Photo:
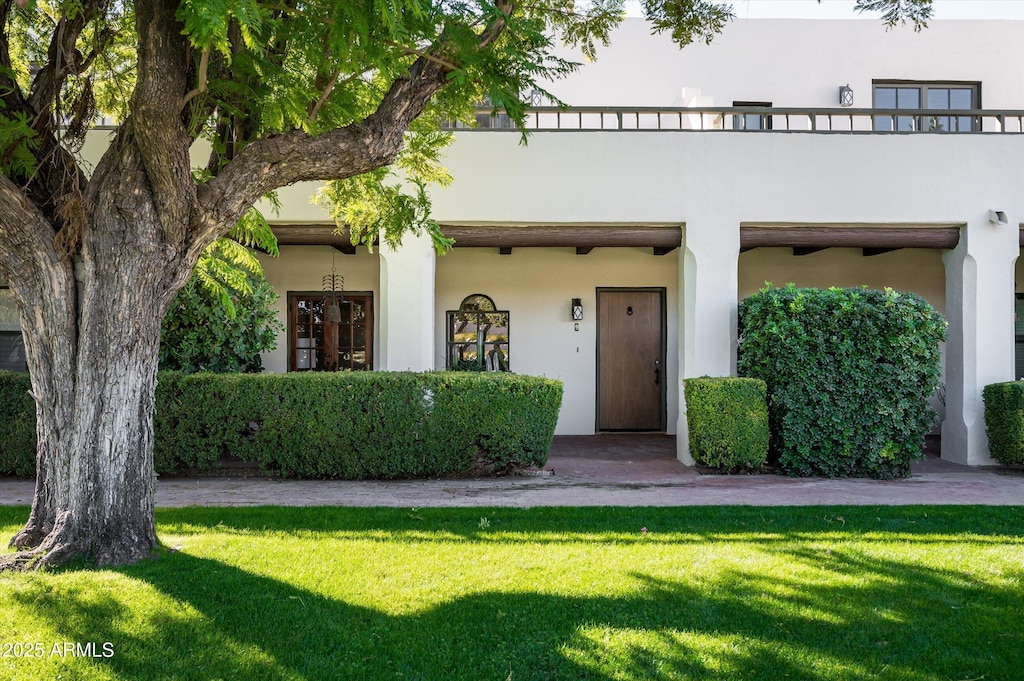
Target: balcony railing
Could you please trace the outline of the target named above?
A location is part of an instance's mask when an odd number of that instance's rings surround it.
[[[534,107],[527,110],[524,128],[529,131],[682,131],[787,132],[895,134],[983,134],[987,133],[1024,134],[1024,110],[968,110],[732,107],[707,108],[595,107]],[[477,112],[475,127],[460,123],[445,125],[449,129],[476,131],[519,131],[506,114],[482,109]]]

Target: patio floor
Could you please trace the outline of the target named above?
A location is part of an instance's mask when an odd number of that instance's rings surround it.
[[[912,478],[892,481],[853,479],[789,478],[777,475],[715,475],[682,465],[676,460],[674,436],[605,434],[592,436],[556,436],[546,468],[533,474],[513,477],[386,481],[284,481],[259,477],[161,478],[157,485],[157,506],[331,505],[409,507],[448,506],[671,506],[727,504],[750,505],[882,505],[937,504],[1024,505],[1024,471],[1018,468],[967,467],[945,461],[930,453],[924,461],[912,465]],[[30,504],[33,482],[0,477],[0,505]]]

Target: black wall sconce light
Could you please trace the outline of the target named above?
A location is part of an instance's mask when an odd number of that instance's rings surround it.
[[[574,298],[571,302],[571,319],[574,321],[581,321],[583,318],[583,306],[580,298]]]

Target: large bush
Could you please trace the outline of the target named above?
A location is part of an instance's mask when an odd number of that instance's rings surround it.
[[[856,288],[823,290],[791,287],[763,290],[741,302],[739,313],[740,341],[738,368],[740,375],[759,378],[767,382],[772,451],[781,469],[790,475],[861,476],[888,478],[909,476],[910,462],[920,457],[924,438],[937,419],[929,401],[941,379],[939,343],[946,338],[946,322],[926,301],[914,294]]]
[[[216,468],[225,454],[259,464],[264,470],[294,477],[363,479],[436,476],[472,472],[502,472],[518,466],[542,465],[546,462],[562,398],[561,381],[513,374],[360,372],[273,374],[191,374],[160,372],[154,420],[156,469],[158,473],[204,472]],[[0,374],[0,418],[0,474],[30,475],[34,470],[35,447],[34,406],[28,394],[29,382],[24,374]]]
[[[262,372],[261,353],[275,349],[278,334],[285,329],[277,319],[273,305],[278,297],[262,275],[241,271],[239,275],[247,278],[247,285],[236,289],[211,289],[196,275],[177,293],[162,324],[160,351],[160,369],[188,372]]]
[[[769,436],[765,381],[757,379],[700,377],[684,380],[686,412],[690,451],[696,463],[728,472],[759,469],[767,459]]]
[[[1015,381],[987,385],[983,390],[984,413],[990,453],[999,462],[1005,464],[1024,464],[1024,381]]]

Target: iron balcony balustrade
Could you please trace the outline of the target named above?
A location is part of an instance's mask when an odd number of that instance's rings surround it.
[[[795,132],[863,134],[914,134],[933,133],[956,134],[1024,134],[1024,110],[879,109],[856,108],[690,107],[532,107],[527,110],[524,129],[528,131],[714,131],[750,133]],[[447,122],[444,129],[475,132],[490,131],[520,131],[506,114],[488,109],[478,109],[475,127],[461,122]]]

